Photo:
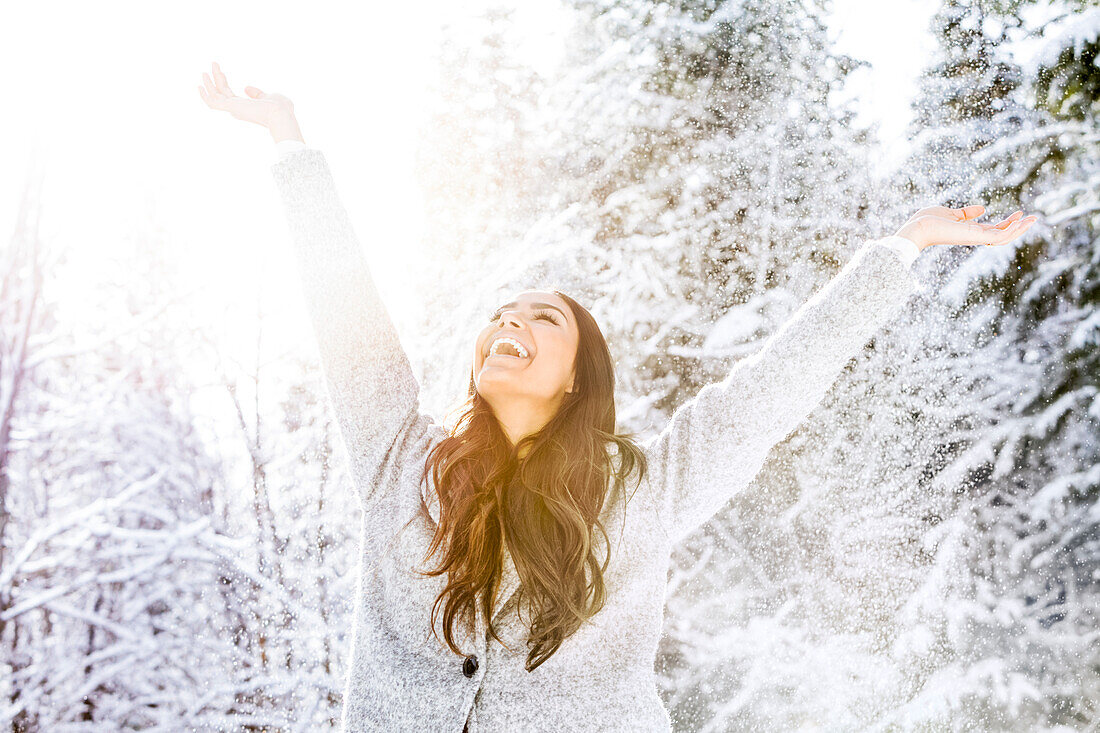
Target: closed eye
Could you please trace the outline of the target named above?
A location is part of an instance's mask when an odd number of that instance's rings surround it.
[[[556,318],[548,312],[539,312],[534,317],[534,319],[544,319],[558,325],[558,322]],[[489,322],[494,322],[499,319],[501,313],[500,309],[489,316]]]

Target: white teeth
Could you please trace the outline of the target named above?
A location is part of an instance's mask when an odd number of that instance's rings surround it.
[[[498,346],[505,343],[512,345],[516,349],[520,356],[520,358],[528,358],[528,351],[522,344],[513,338],[509,337],[500,337],[492,342],[489,351],[489,356],[494,355],[499,353]]]

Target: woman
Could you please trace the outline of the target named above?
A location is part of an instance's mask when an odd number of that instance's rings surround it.
[[[665,430],[642,446],[615,432],[613,363],[596,321],[579,303],[558,290],[519,292],[493,313],[474,343],[467,407],[452,434],[419,409],[417,382],[362,255],[323,154],[305,145],[289,98],[250,87],[236,97],[216,63],[198,91],[210,107],[268,128],[281,153],[271,170],[281,196],[332,403],[346,445],[363,520],[355,624],[342,719],[346,730],[489,731],[670,730],[670,719],[656,691],[653,668],[661,627],[670,547],[708,519],[755,476],[771,447],[785,438],[821,400],[847,361],[903,306],[917,283],[908,269],[920,250],[933,245],[1002,245],[1022,234],[1037,218],[1017,212],[996,225],[975,222],[982,206],[922,208],[893,235],[868,242],[755,353],[676,410]],[[443,547],[442,560],[429,572],[414,567]],[[639,471],[630,497],[624,489],[634,467]],[[435,611],[442,604],[443,640],[439,639]]]

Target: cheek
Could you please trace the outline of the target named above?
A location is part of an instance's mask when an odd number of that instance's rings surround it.
[[[560,337],[551,339],[547,339],[543,353],[553,358],[548,360],[560,365],[562,369],[570,369],[575,352],[575,347],[568,338]]]

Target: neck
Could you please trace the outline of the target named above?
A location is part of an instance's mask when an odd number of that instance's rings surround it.
[[[556,412],[561,402],[561,395],[552,405],[533,405],[527,402],[512,401],[500,406],[493,406],[493,410],[510,444],[514,447],[524,437],[536,432],[546,425]],[[522,458],[529,450],[529,446],[525,446],[518,455]]]

